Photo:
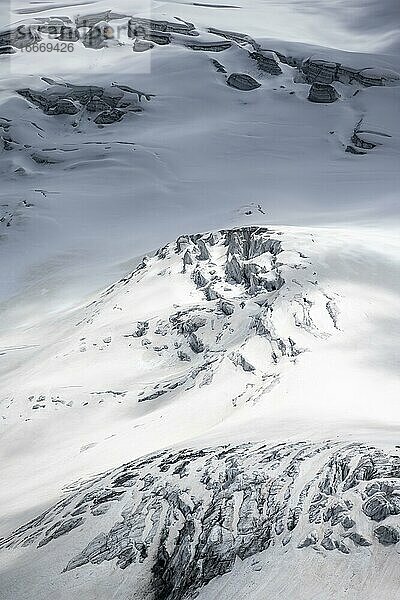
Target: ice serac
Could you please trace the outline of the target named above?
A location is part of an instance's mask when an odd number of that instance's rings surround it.
[[[329,84],[319,83],[313,83],[309,91],[308,100],[315,103],[332,103],[339,99],[339,94],[333,86]]]
[[[230,86],[243,91],[250,91],[258,88],[262,85],[249,75],[241,73],[233,73],[228,77],[227,84]]]
[[[134,576],[146,582],[146,594],[136,597],[158,600],[184,600],[216,578],[233,570],[237,559],[243,561],[264,552],[284,547],[286,552],[325,553],[327,561],[332,553],[348,555],[359,552],[372,556],[379,551],[379,546],[392,547],[400,540],[400,518],[377,527],[373,517],[365,514],[362,508],[366,497],[390,501],[390,494],[400,494],[400,455],[394,448],[388,451],[360,443],[331,440],[320,443],[305,441],[278,444],[256,443],[229,444],[203,448],[189,447],[178,450],[166,450],[137,460],[72,486],[64,499],[2,541],[2,547],[25,547],[31,556],[39,555],[43,546],[63,545],[62,568],[66,575],[78,569],[96,579],[106,573],[97,566],[108,563],[124,570],[132,570]]]

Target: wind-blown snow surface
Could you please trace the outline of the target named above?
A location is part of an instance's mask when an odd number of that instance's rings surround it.
[[[144,26],[145,41],[127,36],[132,3],[15,3],[5,21],[34,25],[31,35],[56,43],[42,28],[61,16],[74,33],[76,16],[95,14],[90,23],[109,21],[118,33],[118,43],[92,40],[82,28],[71,53],[26,51],[1,55],[0,121],[2,194],[0,224],[2,324],[0,345],[2,485],[0,489],[0,598],[184,600],[188,598],[310,600],[395,598],[399,588],[400,490],[398,343],[399,269],[398,219],[400,90],[396,3],[354,2],[244,2],[228,8],[216,3],[136,3],[133,24]]]

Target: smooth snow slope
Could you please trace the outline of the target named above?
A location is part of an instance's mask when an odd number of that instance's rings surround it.
[[[1,177],[0,228],[2,320],[0,326],[0,447],[2,482],[0,489],[0,600],[128,598],[162,600],[213,599],[340,600],[392,600],[399,589],[397,562],[400,537],[398,311],[400,291],[398,212],[400,149],[398,10],[395,2],[198,2],[118,2],[13,3],[3,23],[114,10],[122,15],[110,23],[121,26],[120,43],[95,50],[75,41],[71,54],[19,52],[0,56],[0,169]],[[38,94],[69,93],[73,86],[99,86],[126,111],[120,121],[99,127],[85,99],[74,114],[52,115],[19,90],[29,88]],[[134,9],[134,16],[194,24],[199,36],[171,33],[171,43],[134,53],[125,26]],[[309,102],[308,59],[340,63],[343,73],[332,83],[340,98],[331,104]],[[230,73],[247,73],[262,85],[247,92],[226,85]],[[282,73],[271,75],[250,55],[256,50],[273,61]],[[212,42],[220,45],[221,52],[188,47]],[[232,39],[226,30],[252,35]]]

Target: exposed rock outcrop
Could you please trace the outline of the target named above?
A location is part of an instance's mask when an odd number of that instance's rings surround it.
[[[252,77],[246,74],[240,73],[233,73],[228,77],[227,84],[228,85],[242,91],[250,91],[261,87],[261,84]]]
[[[17,90],[17,93],[48,115],[75,115],[86,111],[91,114],[98,113],[93,120],[94,123],[104,125],[120,121],[128,113],[139,113],[142,109],[136,100],[132,99],[132,94],[137,95],[139,102],[143,96],[150,101],[151,95],[124,86],[112,85],[107,88],[96,86],[83,86],[66,83],[58,83],[48,78],[42,79],[51,86],[46,89],[39,91],[27,88]]]
[[[279,65],[273,53],[271,52],[250,52],[250,57],[256,61],[258,68],[262,71],[267,73],[271,75],[278,75],[282,74],[282,70]]]
[[[328,84],[322,83],[313,83],[309,91],[308,100],[315,103],[332,103],[336,101],[340,97],[338,93],[333,86]]]

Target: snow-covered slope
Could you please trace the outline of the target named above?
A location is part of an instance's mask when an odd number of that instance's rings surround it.
[[[332,600],[393,600],[399,588],[400,492],[398,339],[400,282],[398,227],[400,66],[395,3],[362,2],[273,2],[247,0],[234,7],[216,3],[136,2],[116,1],[112,7],[101,0],[90,5],[12,2],[11,25],[0,29],[0,159],[1,187],[0,228],[2,318],[0,329],[0,446],[2,481],[0,488],[0,600],[59,599],[244,600]],[[61,54],[54,47],[64,41],[72,46]],[[33,42],[51,44],[35,53]],[[111,25],[115,38],[105,37]]]

